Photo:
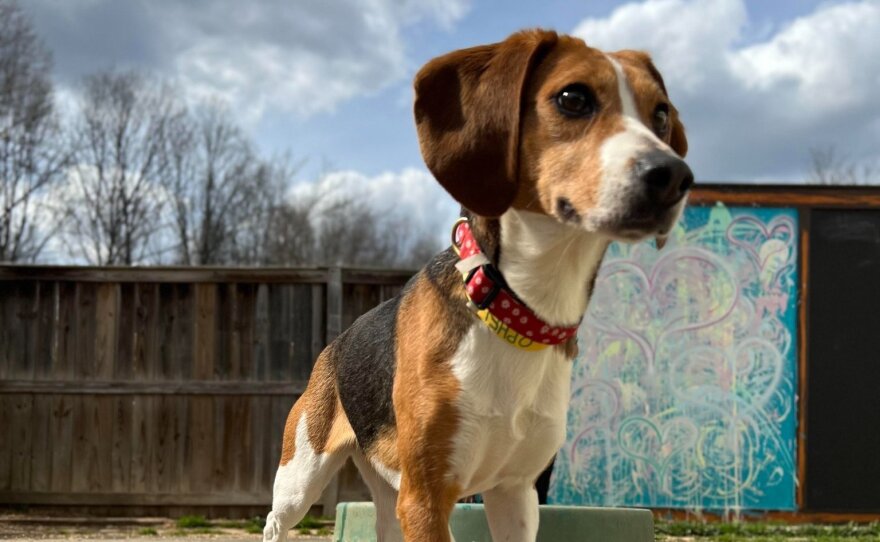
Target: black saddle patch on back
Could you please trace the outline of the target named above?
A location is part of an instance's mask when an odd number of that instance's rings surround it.
[[[401,300],[401,294],[384,302],[358,318],[333,344],[339,397],[359,445],[364,451],[369,448],[383,428],[395,425],[392,397],[392,393],[396,364],[396,329],[397,315]]]

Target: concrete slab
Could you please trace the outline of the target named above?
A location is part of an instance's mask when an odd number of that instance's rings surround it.
[[[649,510],[617,508],[596,508],[553,506],[540,506],[540,524],[537,542],[654,542],[653,515]],[[375,510],[372,503],[340,503],[337,507],[336,526],[334,540],[338,542],[375,542]],[[456,506],[451,523],[452,531],[456,542],[492,542],[482,504],[461,504]]]

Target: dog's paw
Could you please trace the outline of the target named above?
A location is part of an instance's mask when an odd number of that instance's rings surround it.
[[[282,542],[286,540],[286,532],[281,527],[275,517],[274,512],[270,512],[267,516],[266,523],[263,533],[263,538],[264,542]]]

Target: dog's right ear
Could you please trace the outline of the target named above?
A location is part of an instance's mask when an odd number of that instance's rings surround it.
[[[510,207],[517,193],[520,120],[523,106],[523,93],[531,71],[541,56],[555,44],[558,38],[556,32],[534,30],[516,33],[502,42],[456,51],[430,61],[416,74],[414,110],[421,151],[429,169],[444,188],[467,209],[482,216],[499,216]]]

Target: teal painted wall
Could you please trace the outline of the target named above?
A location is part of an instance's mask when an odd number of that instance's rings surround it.
[[[666,247],[658,252],[651,241],[637,245],[613,244],[606,255],[579,339],[580,353],[574,367],[566,443],[557,458],[550,490],[550,502],[564,504],[665,507],[727,510],[790,510],[795,508],[795,456],[797,357],[797,212],[790,209],[723,207],[689,207]]]

